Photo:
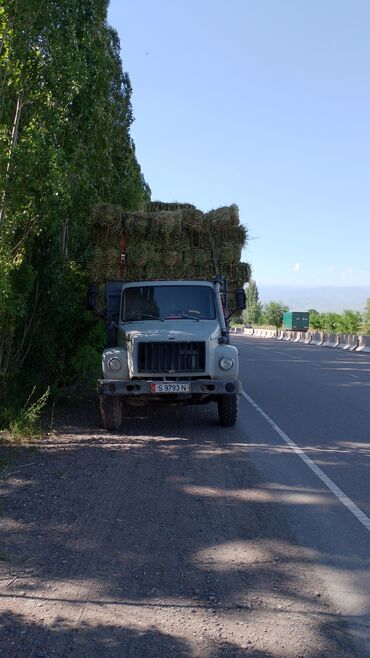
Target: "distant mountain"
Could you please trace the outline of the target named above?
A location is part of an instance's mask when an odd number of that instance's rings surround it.
[[[263,304],[273,301],[281,302],[285,304],[292,310],[306,310],[310,308],[314,308],[320,312],[342,312],[346,309],[356,310],[363,312],[365,307],[367,298],[370,298],[370,287],[311,287],[298,287],[283,285],[261,285],[257,283],[260,299]]]

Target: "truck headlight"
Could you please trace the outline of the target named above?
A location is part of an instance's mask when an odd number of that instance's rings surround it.
[[[117,357],[113,357],[108,360],[108,368],[113,371],[118,371],[122,368],[122,364],[121,360]]]
[[[219,367],[223,370],[230,370],[234,365],[234,361],[232,358],[228,357],[224,357],[219,360]]]

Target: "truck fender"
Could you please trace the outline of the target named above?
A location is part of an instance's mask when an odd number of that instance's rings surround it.
[[[129,373],[127,352],[124,348],[118,347],[111,347],[104,350],[102,356],[102,367],[103,377],[107,379],[127,380],[129,377]],[[122,367],[118,368],[119,364],[119,361]]]

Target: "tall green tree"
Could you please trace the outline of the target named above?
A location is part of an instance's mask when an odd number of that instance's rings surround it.
[[[249,283],[248,287],[246,291],[246,308],[242,315],[243,321],[246,323],[254,324],[258,324],[261,317],[262,309],[262,305],[259,299],[259,293],[257,285],[255,281],[251,279]]]
[[[130,134],[132,121],[131,86],[127,73],[123,71],[117,34],[107,23],[107,0],[3,0],[0,9],[0,398],[20,397],[19,393],[34,385],[45,386],[52,380],[62,386],[69,381],[76,356],[88,340],[89,331],[94,331],[91,319],[83,311],[89,249],[87,241],[87,219],[92,205],[103,202],[120,204],[125,209],[138,209],[149,199],[150,191],[142,175]]]

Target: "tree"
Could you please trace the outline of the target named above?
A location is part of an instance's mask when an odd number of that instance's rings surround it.
[[[22,395],[28,396],[34,385],[46,388],[50,381],[60,386],[68,383],[76,356],[88,344],[94,321],[83,312],[88,260],[87,223],[92,204],[105,202],[119,204],[125,209],[139,209],[150,198],[150,191],[143,178],[130,132],[133,117],[131,103],[131,84],[127,73],[123,71],[117,34],[107,23],[107,0],[2,0],[0,12],[0,397],[22,401]]]
[[[285,305],[280,302],[270,302],[264,306],[263,312],[264,322],[269,325],[275,326],[277,330],[282,326],[283,318],[283,313],[290,309]]]
[[[343,333],[358,334],[360,331],[362,320],[361,314],[358,312],[350,310],[344,310],[344,311],[340,318],[339,325],[339,331]]]
[[[363,318],[364,320],[364,325],[365,333],[370,336],[370,298],[368,298],[367,301]]]
[[[341,318],[340,314],[332,312],[327,313],[323,314],[323,326],[325,330],[332,333],[336,333],[340,331],[340,326]]]
[[[314,309],[313,309],[309,311],[309,321],[310,327],[316,331],[322,331],[324,328],[324,315],[318,312]]]
[[[248,287],[246,293],[246,308],[242,315],[244,323],[257,324],[261,318],[262,310],[262,305],[259,300],[259,294],[257,286],[255,281],[251,279]]]

